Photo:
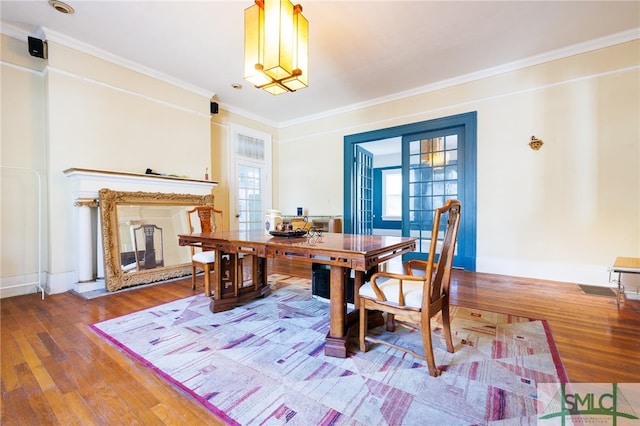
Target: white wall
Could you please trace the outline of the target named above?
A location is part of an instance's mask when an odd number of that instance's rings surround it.
[[[608,285],[607,267],[619,256],[640,257],[640,96],[640,44],[637,40],[611,47],[443,89],[406,99],[292,126],[281,130],[276,168],[279,172],[275,205],[284,212],[303,204],[313,214],[341,214],[343,210],[343,137],[347,135],[472,111],[478,112],[477,215],[477,271],[603,285]],[[532,134],[545,141],[543,148],[536,152],[527,147]],[[300,161],[312,152],[317,154],[313,161]],[[294,182],[297,191],[285,190]]]

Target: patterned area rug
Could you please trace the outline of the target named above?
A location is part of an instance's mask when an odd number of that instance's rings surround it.
[[[402,352],[377,344],[366,353],[359,352],[356,339],[352,342],[348,359],[341,359],[324,356],[324,340],[329,327],[328,302],[310,297],[310,281],[273,275],[269,277],[275,290],[271,295],[230,311],[213,314],[209,311],[209,300],[201,294],[91,325],[93,330],[148,366],[172,384],[185,391],[229,424],[358,425],[401,425],[534,424],[540,408],[536,398],[536,383],[566,382],[567,378],[551,336],[544,322],[507,315],[456,307],[452,310],[455,353],[446,352],[443,339],[434,338],[434,354],[444,373],[438,378],[430,377],[424,362]],[[422,354],[420,334],[399,326],[390,338],[411,345]]]

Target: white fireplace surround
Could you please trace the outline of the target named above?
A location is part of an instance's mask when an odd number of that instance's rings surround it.
[[[74,290],[81,293],[105,289],[100,215],[98,213],[98,193],[100,189],[107,188],[116,191],[166,193],[201,195],[209,195],[218,182],[168,176],[72,168],[63,171],[70,180],[70,190],[77,208],[77,241],[75,245],[77,261],[76,269],[77,273],[77,281],[74,286]]]

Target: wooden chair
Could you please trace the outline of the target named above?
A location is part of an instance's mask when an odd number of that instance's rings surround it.
[[[186,210],[189,232],[194,232],[194,227],[192,221],[192,216],[195,212],[199,220],[201,232],[214,232],[223,230],[223,212],[214,208],[213,206],[197,206],[190,210]],[[196,268],[199,267],[204,270],[205,294],[209,298],[211,295],[211,291],[210,274],[215,263],[215,251],[203,249],[202,251],[196,251],[196,247],[190,246],[191,254],[192,289],[196,289]]]
[[[194,232],[194,227],[192,223],[192,215],[196,214],[199,220],[201,232],[209,232],[224,231],[223,222],[224,224],[223,211],[215,209],[213,206],[197,206],[187,212],[187,219],[190,232]],[[210,274],[215,263],[215,251],[211,250],[204,250],[197,252],[195,247],[190,246],[191,252],[192,287],[195,291],[196,268],[199,267],[204,270],[205,294],[208,298],[212,296],[211,287]],[[236,285],[240,289],[243,285],[243,256],[239,253],[238,258],[237,275],[236,280],[239,281]]]
[[[406,274],[383,272],[376,273],[359,289],[359,313],[360,350],[367,352],[368,342],[379,343],[401,350],[426,361],[430,375],[435,377],[440,373],[436,366],[432,348],[431,325],[431,318],[441,311],[447,350],[452,353],[454,349],[451,334],[449,311],[449,291],[452,265],[460,220],[461,204],[458,200],[449,200],[445,205],[435,211],[428,261],[413,260],[408,262]],[[405,325],[421,330],[424,352],[424,356],[390,342],[367,335],[368,310],[381,311],[387,314],[386,330],[391,332],[395,330],[396,321]],[[447,213],[445,232],[438,260],[436,256],[441,217]],[[414,271],[422,271],[421,275],[414,275]],[[395,319],[395,315],[402,316],[403,320]]]

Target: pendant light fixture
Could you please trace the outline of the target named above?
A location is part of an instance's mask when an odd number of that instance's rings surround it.
[[[308,21],[302,14],[302,7],[298,5],[293,5],[290,0],[255,0],[255,5],[245,9],[245,78],[257,87],[275,95],[298,90],[308,86]]]

